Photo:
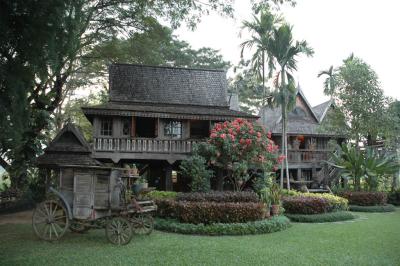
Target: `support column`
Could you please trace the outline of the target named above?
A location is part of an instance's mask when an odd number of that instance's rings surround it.
[[[173,190],[172,177],[172,165],[168,163],[167,164],[165,168],[165,190],[167,191],[171,191]]]
[[[303,169],[299,168],[297,170],[297,180],[300,181],[301,179],[302,170]]]

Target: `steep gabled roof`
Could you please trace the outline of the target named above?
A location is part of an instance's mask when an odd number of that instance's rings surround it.
[[[82,165],[101,165],[101,163],[91,157],[91,150],[89,145],[84,138],[84,137],[80,130],[72,124],[69,123],[60,131],[54,139],[45,150],[45,153],[36,159],[36,164],[39,166]]]
[[[150,66],[130,64],[113,64],[109,68],[110,102],[117,102],[145,103],[162,104],[177,104],[207,106],[225,107],[229,107],[227,100],[227,90],[228,86],[226,78],[226,72],[222,70],[195,69],[170,67]]]
[[[319,123],[321,123],[325,117],[330,107],[332,106],[333,102],[331,99],[327,101],[318,105],[313,107],[313,110],[316,115],[317,115]]]
[[[296,106],[288,115],[288,127],[287,129],[289,134],[319,135],[335,135],[330,132],[326,132],[320,128],[320,124],[323,120],[332,103],[331,101],[328,101],[316,106],[313,108],[308,101],[300,87],[298,86]],[[278,134],[282,134],[281,113],[281,108],[263,108],[260,112],[260,123],[265,126],[267,130],[269,130],[273,133]]]

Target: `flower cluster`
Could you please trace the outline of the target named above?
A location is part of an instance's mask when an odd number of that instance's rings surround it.
[[[282,155],[278,156],[279,147],[275,144],[271,138],[271,133],[266,131],[259,125],[255,123],[252,123],[244,119],[238,118],[231,122],[227,121],[220,123],[216,123],[211,131],[210,137],[208,141],[209,144],[215,147],[215,160],[220,162],[222,164],[247,161],[250,163],[262,165],[265,170],[265,166],[270,170],[278,165],[284,158]]]

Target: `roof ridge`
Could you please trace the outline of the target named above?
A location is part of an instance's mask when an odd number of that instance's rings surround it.
[[[133,66],[137,67],[156,68],[179,69],[177,70],[195,70],[200,71],[219,72],[227,72],[227,70],[223,69],[219,69],[209,68],[211,69],[205,68],[186,67],[167,66],[159,65],[151,65],[131,63],[113,63],[108,66],[110,67],[114,65]]]

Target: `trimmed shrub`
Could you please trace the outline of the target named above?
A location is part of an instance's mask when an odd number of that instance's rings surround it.
[[[368,206],[350,205],[349,207],[350,211],[359,212],[394,212],[396,209],[393,205],[389,204],[385,205]]]
[[[265,217],[265,206],[263,203],[243,202],[240,203],[228,202],[219,203],[215,202],[177,202],[176,205],[178,217],[177,217],[180,222],[198,224],[202,223],[206,224],[217,223],[237,223],[260,220]]]
[[[339,194],[339,195],[349,200],[349,204],[352,205],[368,206],[381,205],[385,205],[387,202],[387,197],[386,193],[382,192],[343,192]]]
[[[287,229],[291,226],[289,219],[284,216],[278,216],[267,219],[253,222],[241,223],[216,223],[208,225],[202,224],[179,223],[178,221],[169,219],[155,219],[155,229],[169,232],[185,234],[208,235],[216,236],[217,235],[237,235],[260,234],[270,233],[279,231]]]
[[[334,212],[318,214],[307,215],[303,214],[286,214],[286,215],[290,220],[294,222],[309,223],[317,223],[332,222],[350,220],[354,219],[358,216],[356,216],[350,212],[344,211],[337,211],[339,212]]]
[[[202,193],[178,193],[176,200],[179,201],[205,202],[261,202],[257,194],[253,192],[249,192],[241,191],[243,192],[238,192],[224,191],[226,192],[212,191],[214,192]]]
[[[314,193],[301,193],[301,196],[319,198],[323,198],[329,201],[330,207],[332,211],[344,211],[348,210],[348,200],[345,198],[333,195],[334,194],[324,193],[320,194]]]
[[[175,199],[178,193],[173,191],[159,191],[155,190],[150,192],[146,195],[148,196],[152,199],[156,200],[157,199]]]
[[[179,201],[168,199],[157,199],[155,202],[157,206],[157,217],[164,218],[170,218],[177,219],[181,222],[197,224],[202,223],[208,224],[213,223],[233,223],[253,221],[263,219],[265,216],[265,206],[263,203],[243,202],[244,203],[224,202],[220,203],[216,202],[201,202]]]
[[[281,189],[281,192],[282,196],[297,196],[302,195],[302,192],[301,192],[294,190]]]
[[[396,190],[398,191],[395,191],[388,193],[387,197],[388,197],[387,201],[388,203],[393,205],[400,206],[400,190]]]
[[[157,206],[156,216],[162,218],[176,218],[177,216],[177,210],[176,206],[177,202],[175,200],[171,199],[155,199],[155,203]]]
[[[292,197],[287,197],[283,199],[283,207],[287,213],[296,214],[316,214],[323,213],[331,211],[331,206],[328,200],[324,198],[313,197],[299,196]]]

